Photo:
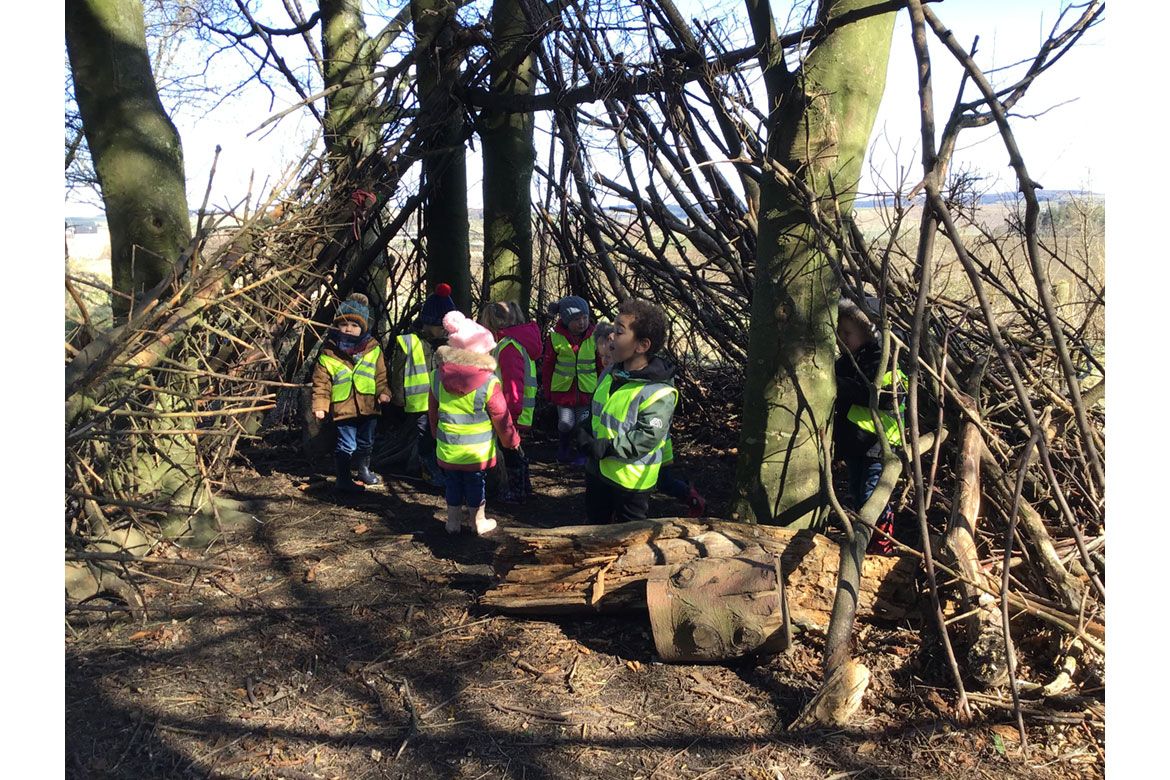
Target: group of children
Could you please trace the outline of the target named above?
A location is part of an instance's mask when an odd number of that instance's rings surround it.
[[[645,518],[650,494],[657,488],[684,501],[693,517],[703,514],[706,503],[693,486],[673,473],[670,425],[678,395],[673,383],[674,367],[659,355],[668,335],[666,313],[648,301],[633,299],[621,304],[613,326],[594,326],[587,302],[571,295],[555,303],[555,323],[543,346],[538,324],[526,320],[517,302],[491,302],[476,323],[457,310],[448,285],[440,284],[424,303],[417,328],[396,338],[389,375],[381,348],[370,334],[368,299],[356,293],[341,303],[313,375],[313,413],[319,420],[330,414],[337,426],[336,491],[349,494],[381,481],[369,468],[380,403],[397,405],[417,424],[420,461],[446,492],[446,531],[456,534],[469,525],[478,535],[490,532],[497,524],[485,514],[488,475],[501,451],[508,478],[501,499],[520,503],[532,494],[529,463],[520,443],[534,422],[538,387],[536,355],[541,361],[539,387],[558,412],[558,461],[585,466],[587,516],[593,524]]]

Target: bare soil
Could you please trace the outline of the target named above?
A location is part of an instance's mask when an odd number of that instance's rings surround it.
[[[160,557],[213,560],[231,571],[152,566],[141,586],[151,608],[146,623],[131,621],[118,612],[71,614],[66,636],[66,773],[73,778],[217,777],[232,778],[725,778],[810,779],[1103,777],[1103,728],[1069,712],[1030,719],[1028,755],[1023,757],[1008,708],[981,706],[976,724],[956,724],[946,674],[918,631],[896,626],[862,626],[856,653],[875,675],[856,725],[844,730],[795,734],[783,730],[817,690],[822,637],[805,635],[789,654],[754,662],[704,667],[658,663],[646,616],[529,620],[484,613],[475,603],[492,578],[490,540],[444,534],[442,496],[418,481],[389,476],[386,488],[340,502],[296,451],[291,431],[250,452],[223,492],[249,502],[262,522],[254,533],[223,540],[207,551],[162,549]],[[539,435],[528,449],[538,498],[521,507],[488,504],[501,526],[575,524],[585,518],[581,470],[551,463],[555,444]],[[687,446],[685,435],[678,446],[680,464],[719,509],[728,496],[735,453],[726,448]],[[669,498],[655,497],[650,514],[678,515]]]

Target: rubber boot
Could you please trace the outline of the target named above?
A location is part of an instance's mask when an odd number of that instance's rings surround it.
[[[704,497],[699,493],[692,483],[688,485],[688,491],[685,500],[689,508],[688,516],[694,518],[698,518],[704,516],[706,508],[706,502]]]
[[[561,463],[570,463],[573,459],[573,454],[571,450],[571,441],[573,434],[573,430],[560,432],[559,437],[559,441],[557,455],[557,461]]]
[[[462,505],[449,505],[447,508],[447,517],[445,527],[446,532],[452,535],[460,533],[464,517],[464,509]]]
[[[486,506],[482,504],[475,509],[474,524],[475,532],[477,536],[483,536],[493,531],[497,528],[497,524],[495,520],[486,517]]]
[[[383,481],[373,472],[369,468],[372,455],[370,451],[358,452],[354,454],[353,465],[358,479],[366,486],[371,486],[380,484]]]
[[[352,479],[350,474],[352,455],[335,452],[336,480],[334,489],[337,494],[349,494],[360,493],[364,491],[364,487],[355,483]]]
[[[522,494],[525,500],[531,498],[533,494],[530,472],[530,462],[526,457],[521,461],[522,483]]]

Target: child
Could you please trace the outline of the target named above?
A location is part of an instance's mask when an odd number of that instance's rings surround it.
[[[859,511],[876,488],[882,471],[881,447],[870,410],[869,390],[881,366],[881,347],[876,338],[872,324],[864,312],[852,301],[841,299],[838,309],[838,337],[843,349],[835,364],[837,391],[834,419],[835,454],[846,462],[852,508]],[[894,409],[892,388],[895,376],[905,379],[900,371],[885,373],[879,397],[878,409],[885,435],[891,446],[900,446],[901,438],[898,421],[891,413]],[[886,554],[893,552],[893,545],[887,537],[874,533],[871,539],[868,552]],[[888,505],[879,516],[877,528],[892,534],[894,529],[892,510]]]
[[[519,436],[511,420],[499,379],[494,374],[498,364],[491,354],[496,345],[491,333],[459,312],[453,311],[444,316],[443,323],[448,335],[448,345],[436,349],[428,413],[431,432],[436,441],[436,452],[439,468],[445,472],[447,509],[446,531],[452,534],[459,533],[464,521],[465,505],[474,515],[474,530],[478,536],[496,529],[496,521],[485,517],[485,474],[496,462],[496,437],[506,450],[519,446]]]
[[[702,517],[705,512],[706,503],[704,498],[691,483],[678,474],[679,470],[674,467],[672,436],[668,433],[663,446],[663,458],[657,485],[658,491],[677,499],[688,507],[688,514],[692,517]],[[609,341],[610,334],[614,333],[614,325],[599,321],[595,327],[594,336],[603,371],[611,365],[612,361],[611,345]]]
[[[521,308],[517,302],[495,302],[486,307],[481,317],[481,322],[498,342],[494,355],[498,362],[498,374],[511,419],[522,437],[531,427],[534,415],[537,387],[535,356],[539,355],[541,348],[541,334],[535,321],[525,322]],[[532,494],[528,460],[520,446],[513,450],[504,449],[503,459],[507,475],[507,487],[502,499],[512,503],[521,503]]]
[[[356,468],[358,477],[364,485],[376,485],[381,481],[369,468],[380,405],[390,401],[386,368],[381,348],[368,330],[369,313],[367,296],[355,292],[339,305],[331,331],[321,352],[313,376],[312,406],[315,417],[321,421],[328,413],[336,423],[337,439],[335,451],[336,479],[335,491],[339,493],[353,493],[363,491],[365,486],[355,484],[350,475],[351,465]]]
[[[446,342],[446,332],[443,327],[443,316],[457,308],[451,297],[451,287],[444,282],[436,286],[435,292],[424,301],[421,314],[412,333],[398,336],[391,358],[390,371],[391,403],[396,407],[401,407],[414,424],[418,439],[417,448],[424,478],[428,478],[435,487],[443,487],[442,473],[437,467],[435,457],[435,443],[427,423],[427,401],[430,385],[430,368],[434,350]]]
[[[646,517],[649,495],[657,485],[663,449],[678,395],[673,385],[674,368],[657,356],[666,339],[667,323],[665,312],[648,301],[633,298],[620,305],[614,333],[609,338],[612,365],[602,376],[592,397],[591,433],[582,428],[577,435],[578,443],[588,455],[586,470],[586,511],[590,522],[595,524],[642,519]]]
[[[571,461],[576,465],[584,465],[584,456],[574,457],[572,453],[574,433],[588,419],[591,394],[596,388],[601,366],[595,347],[588,303],[578,296],[567,296],[558,302],[558,320],[544,347],[542,370],[542,386],[545,395],[558,409],[559,444],[557,458],[562,463]]]

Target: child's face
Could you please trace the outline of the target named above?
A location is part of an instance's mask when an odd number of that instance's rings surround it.
[[[362,330],[359,325],[349,320],[344,320],[337,326],[337,330],[343,335],[355,337],[361,335]]]
[[[611,365],[613,361],[612,355],[613,339],[613,332],[611,332],[604,337],[597,340],[596,345],[596,351],[601,360],[603,370]]]
[[[421,331],[422,336],[429,341],[433,341],[441,338],[446,335],[446,331],[442,325],[433,325],[427,324],[422,326]]]
[[[636,355],[648,353],[650,346],[650,340],[645,338],[636,338],[633,329],[634,319],[633,315],[625,314],[620,314],[616,320],[614,333],[610,337],[610,358],[612,363],[623,363]]]
[[[566,326],[571,333],[575,335],[580,335],[585,332],[589,324],[589,316],[586,314],[580,314],[567,322]]]
[[[867,336],[857,324],[851,320],[840,320],[838,327],[838,335],[845,348],[851,353],[855,353],[859,348],[865,344],[867,340]]]

